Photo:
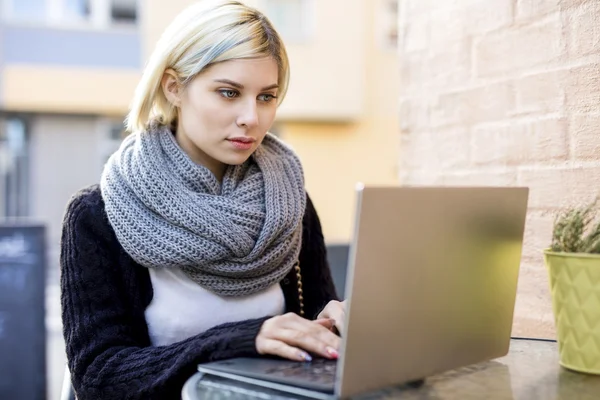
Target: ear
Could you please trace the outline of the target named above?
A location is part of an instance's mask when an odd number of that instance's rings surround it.
[[[161,86],[164,94],[167,99],[173,106],[178,107],[181,102],[182,87],[179,82],[177,75],[174,70],[170,69],[166,69],[161,80]]]

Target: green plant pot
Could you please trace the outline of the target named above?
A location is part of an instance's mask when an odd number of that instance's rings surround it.
[[[549,272],[554,317],[557,331],[557,337],[560,354],[560,364],[567,369],[592,374],[600,374],[600,255],[577,253],[557,253],[545,249],[544,254],[545,264]]]

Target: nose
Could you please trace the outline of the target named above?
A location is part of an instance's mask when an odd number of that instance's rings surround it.
[[[259,121],[258,120],[257,105],[255,101],[249,101],[244,103],[237,118],[237,125],[241,127],[252,128],[257,126]]]

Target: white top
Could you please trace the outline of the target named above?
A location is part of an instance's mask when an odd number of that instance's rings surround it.
[[[145,311],[145,317],[148,325],[150,338],[153,345],[157,346],[168,345],[191,337],[223,323],[263,317],[269,315],[281,315],[285,309],[285,301],[280,285],[276,284],[262,292],[248,296],[231,298],[218,296],[195,283],[179,269],[161,269],[149,269],[154,294],[151,302]]]

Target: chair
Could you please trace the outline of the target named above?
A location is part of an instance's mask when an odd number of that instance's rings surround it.
[[[67,365],[66,367],[65,365],[65,370],[63,380],[60,397],[59,399],[62,400],[76,400],[75,393],[71,383],[70,372]]]
[[[345,297],[345,288],[349,255],[349,244],[339,243],[341,244],[330,244],[326,246],[327,250],[327,258],[338,296],[343,300]]]

